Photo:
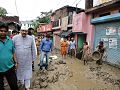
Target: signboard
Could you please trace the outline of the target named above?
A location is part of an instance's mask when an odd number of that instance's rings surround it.
[[[107,27],[106,30],[106,35],[116,35],[116,28],[114,27]]]
[[[109,47],[108,46],[109,39],[107,37],[104,37],[102,38],[101,39],[102,42],[103,40],[105,47]]]
[[[45,24],[46,30],[44,31],[51,31],[52,29],[52,24],[47,24],[46,26]]]
[[[40,25],[38,29],[38,32],[44,32],[45,30],[45,25]]]
[[[109,48],[117,49],[117,38],[109,38]]]

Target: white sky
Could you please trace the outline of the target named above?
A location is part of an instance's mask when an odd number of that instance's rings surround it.
[[[6,9],[8,13],[8,14],[13,16],[14,15],[19,16],[20,20],[30,20],[34,19],[41,14],[39,13],[42,12],[47,12],[51,10],[55,10],[66,5],[74,6],[74,8],[79,1],[79,3],[77,7],[82,8],[86,7],[85,6],[85,0],[5,0],[0,0],[0,7],[2,7]],[[15,7],[15,1],[16,1],[16,5],[16,6]],[[16,11],[16,7],[17,6],[17,9]],[[17,12],[18,10],[18,14]]]

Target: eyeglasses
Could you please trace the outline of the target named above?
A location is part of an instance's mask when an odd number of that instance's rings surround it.
[[[0,30],[0,32],[9,32],[5,30],[4,30]]]

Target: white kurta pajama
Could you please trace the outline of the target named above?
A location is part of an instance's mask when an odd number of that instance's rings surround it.
[[[17,74],[17,79],[22,81],[26,80],[30,80],[31,77],[32,79],[32,61],[34,61],[36,59],[37,55],[36,51],[37,53],[37,51],[35,42],[31,36],[27,35],[26,37],[22,37],[21,33],[20,35],[16,35],[13,39],[14,44],[15,46],[16,58],[18,63]]]

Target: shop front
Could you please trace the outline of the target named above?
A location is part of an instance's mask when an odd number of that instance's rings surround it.
[[[94,24],[95,28],[94,39],[94,51],[97,45],[98,45],[99,41],[103,41],[105,45],[106,49],[106,55],[107,57],[106,62],[111,63],[109,64],[115,65],[120,67],[120,14],[113,14],[115,15],[111,15],[98,18],[94,19],[92,19],[91,23]]]

